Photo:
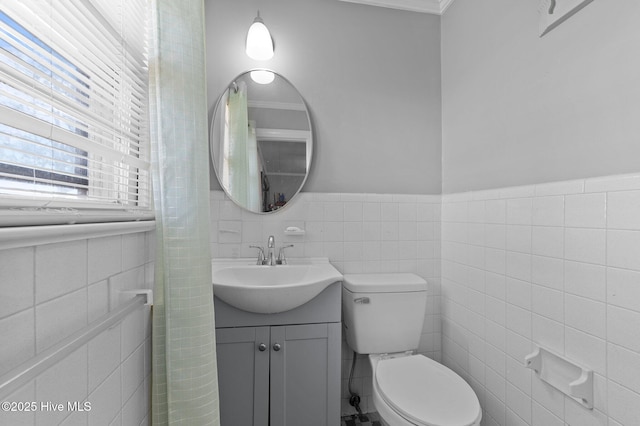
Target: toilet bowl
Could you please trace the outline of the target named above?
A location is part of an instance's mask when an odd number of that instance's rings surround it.
[[[388,426],[479,426],[482,414],[478,398],[469,385],[457,374],[443,365],[422,355],[401,354],[397,355],[379,355],[371,354],[369,358],[373,374],[373,402],[380,416]]]
[[[390,273],[386,274],[344,274],[343,279],[343,322],[347,343],[357,353],[368,354],[372,370],[372,384],[374,405],[384,423],[389,426],[479,426],[482,412],[477,396],[467,382],[447,367],[425,356],[413,354],[419,344],[426,307],[427,282],[417,275],[408,273]]]

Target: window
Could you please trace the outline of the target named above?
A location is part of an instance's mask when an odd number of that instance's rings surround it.
[[[40,1],[12,2],[0,10],[0,208],[5,214],[0,215],[0,226],[8,209],[20,211],[8,224],[90,221],[125,220],[150,217],[150,202],[147,45],[146,25],[148,6],[146,0]]]

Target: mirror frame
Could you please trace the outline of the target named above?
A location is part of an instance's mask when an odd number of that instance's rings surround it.
[[[209,143],[210,157],[216,178],[225,195],[239,207],[248,212],[256,214],[269,215],[277,213],[284,209],[286,209],[302,190],[309,176],[312,167],[314,147],[314,139],[313,124],[308,106],[302,95],[297,88],[288,79],[277,72],[270,69],[260,68],[253,68],[236,75],[225,87],[217,99],[210,122],[209,131]],[[237,201],[222,183],[219,174],[216,155],[214,147],[214,140],[217,136],[214,131],[214,127],[218,115],[222,100],[225,95],[230,89],[231,85],[239,78],[250,74],[253,71],[265,71],[272,72],[276,77],[281,79],[296,91],[301,101],[307,116],[309,130],[308,133],[306,156],[306,173],[296,192],[290,197],[284,206],[272,211],[257,211],[251,210]],[[270,132],[262,133],[261,140],[300,140],[301,138],[293,136],[299,132],[304,132],[299,130],[291,130],[283,129],[282,133],[278,132]]]

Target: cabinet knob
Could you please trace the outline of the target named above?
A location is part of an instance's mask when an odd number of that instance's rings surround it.
[[[275,351],[279,351],[281,349],[281,345],[279,343],[275,343],[273,346],[273,350]]]
[[[267,347],[266,344],[262,343],[260,343],[258,347],[258,350],[262,352],[266,350]]]

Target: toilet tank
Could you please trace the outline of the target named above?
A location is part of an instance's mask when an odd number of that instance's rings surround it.
[[[347,342],[354,351],[361,354],[401,352],[418,348],[426,310],[427,284],[423,278],[411,273],[381,273],[379,274],[344,274],[343,279],[342,301],[343,309],[343,321]]]

